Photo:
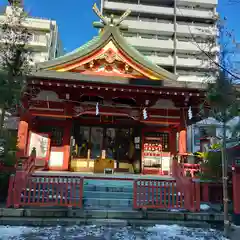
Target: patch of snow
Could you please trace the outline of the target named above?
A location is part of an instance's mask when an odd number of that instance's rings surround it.
[[[3,240],[16,239],[16,237],[20,237],[23,234],[27,234],[32,232],[32,228],[28,227],[20,227],[4,226],[0,226],[0,239]]]
[[[225,240],[223,237],[221,232],[213,229],[193,228],[186,227],[175,225],[157,225],[150,227],[115,227],[111,227],[95,225],[77,225],[75,226],[63,227],[59,226],[53,227],[37,227],[33,228],[23,227],[10,227],[4,226],[0,227],[0,239],[3,240],[49,240],[71,239],[86,240],[86,239],[93,240],[104,240],[102,239],[109,240],[171,240],[175,239],[178,240]]]

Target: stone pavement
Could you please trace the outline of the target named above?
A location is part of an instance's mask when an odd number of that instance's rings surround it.
[[[230,239],[233,240],[239,240],[240,238],[240,226],[232,225],[231,228],[232,226],[232,230],[230,234]]]

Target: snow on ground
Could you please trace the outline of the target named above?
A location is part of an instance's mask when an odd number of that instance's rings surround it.
[[[176,225],[157,225],[150,227],[140,227],[136,228],[128,227],[119,227],[113,228],[105,227],[101,227],[93,225],[86,225],[88,226],[56,227],[47,227],[43,228],[37,227],[38,228],[28,227],[16,227],[0,226],[0,239],[3,240],[65,240],[63,239],[69,240],[73,239],[80,240],[86,239],[87,240],[156,240],[224,240],[220,231],[209,229],[192,228],[184,227]]]
[[[33,228],[25,227],[20,227],[4,226],[0,226],[0,238],[1,240],[10,239],[10,237],[17,239],[17,237],[21,236],[22,234],[26,234],[31,233],[32,229]]]

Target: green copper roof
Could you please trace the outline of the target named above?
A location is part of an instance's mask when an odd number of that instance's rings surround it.
[[[111,40],[113,41],[116,46],[124,52],[132,59],[140,65],[151,71],[157,75],[162,76],[167,80],[174,81],[174,83],[177,79],[177,76],[173,74],[151,62],[148,58],[143,55],[136,49],[127,42],[127,41],[122,35],[118,27],[109,25],[107,25],[99,35],[99,36],[95,37],[91,40],[79,48],[61,57],[45,62],[37,64],[37,70],[47,70],[55,67],[59,65],[63,65],[71,62],[80,58],[86,57],[93,52],[104,47],[105,44]]]

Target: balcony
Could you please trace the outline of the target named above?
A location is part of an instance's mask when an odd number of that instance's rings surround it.
[[[28,48],[34,49],[34,51],[44,51],[48,50],[49,46],[48,45],[47,37],[45,41],[35,40],[31,40],[26,44],[24,45]],[[0,45],[4,43],[5,41],[6,43],[6,40],[0,39]]]
[[[174,60],[172,56],[170,55],[165,57],[154,55],[146,55],[147,58],[154,63],[160,66],[173,66],[174,64]]]
[[[161,34],[172,35],[174,31],[174,28],[172,23],[161,23],[154,21],[135,20],[125,20],[123,24],[125,24],[128,26],[129,32],[147,33],[151,34],[152,33],[161,32]]]
[[[209,51],[214,52],[218,51],[218,49],[217,47],[210,49],[210,48],[209,44],[205,43],[197,43],[193,41],[188,41],[190,42],[184,41],[177,41],[177,48],[178,52],[186,53],[190,53],[195,52],[193,53],[200,52],[203,50],[207,52]]]
[[[195,6],[197,5],[208,8],[213,8],[217,6],[218,2],[218,0],[178,0],[178,5],[192,5],[190,6],[195,5]]]
[[[207,60],[202,60],[194,58],[181,57],[177,57],[177,67],[181,67],[195,69],[204,69],[209,67],[209,61]],[[153,55],[145,55],[149,60],[156,64],[160,66],[173,66],[174,64],[174,60],[173,56],[169,55],[170,56],[157,56],[157,54]]]
[[[24,26],[30,29],[39,30],[43,30],[47,31],[46,30],[50,31],[51,29],[51,20],[46,19],[32,18],[27,18],[25,22],[24,21]]]
[[[188,8],[190,9],[182,8],[177,8],[177,16],[188,17],[193,18],[210,19],[214,19],[215,17],[215,15],[213,11],[211,10],[202,10],[192,9]]]
[[[37,52],[32,54],[33,63],[42,62],[43,62],[48,60],[48,52]]]
[[[149,39],[137,37],[125,37],[129,44],[137,48],[137,49],[144,50],[158,50],[171,51],[173,50],[173,40],[169,39],[170,40],[167,40]]]
[[[169,7],[161,7],[153,6],[138,4],[121,3],[117,2],[106,1],[105,3],[104,1],[104,9],[121,11],[123,12],[127,10],[125,9],[129,9],[133,12],[136,12],[148,14],[157,14],[161,15],[170,16],[174,15],[174,9]],[[191,17],[194,18],[213,19],[215,16],[212,10],[203,10],[187,9],[183,8],[179,9],[178,7],[177,12],[177,16]]]
[[[174,27],[173,23],[167,23],[148,20],[144,20],[139,19],[141,20],[126,20],[125,19],[124,24],[128,26],[129,30],[129,32],[140,33],[155,34],[161,31],[161,35],[172,35],[174,31]],[[196,25],[190,24],[178,23],[177,26],[177,35],[180,36],[189,36],[193,35],[197,36],[204,37],[215,35],[217,34],[217,32],[216,28],[207,26]]]
[[[24,22],[23,21],[23,26],[29,29],[39,30],[43,30],[46,31],[46,30],[50,31],[51,29],[51,20],[46,19],[32,18],[26,18]],[[0,23],[5,21],[6,18],[5,15],[0,15]],[[54,21],[53,23],[55,23]]]
[[[205,26],[190,24],[185,24],[183,23],[179,24],[178,22],[177,27],[177,35],[180,36],[190,36],[194,35],[195,36],[199,36],[204,38],[205,37],[212,36],[216,36],[217,34],[217,29],[213,27],[209,26]]]
[[[195,76],[195,74],[189,75],[179,75],[178,80],[178,81],[191,82],[205,83],[210,81],[214,81],[214,77],[213,76],[211,77],[212,76],[207,76],[207,72],[205,77],[204,75],[201,76],[197,75],[197,72]]]
[[[33,50],[43,51],[47,50],[49,47],[48,37],[47,35],[33,34],[30,39],[28,45],[32,47],[33,48],[35,49]]]
[[[193,58],[181,57],[177,57],[177,66],[183,67],[188,68],[186,67],[193,68],[197,68],[201,69],[208,68],[209,66],[209,60],[204,60]]]
[[[142,50],[157,51],[168,52],[172,52],[174,49],[174,43],[172,39],[170,38],[163,40],[151,38],[145,38],[134,36],[126,36],[125,38],[128,42],[128,43],[136,48],[141,51]],[[216,48],[209,49],[209,44],[205,43],[197,43],[193,41],[181,41],[177,40],[177,44],[176,48],[179,53],[193,53],[195,54],[202,51],[202,50],[206,51],[217,52],[219,51],[219,47],[214,47]]]

